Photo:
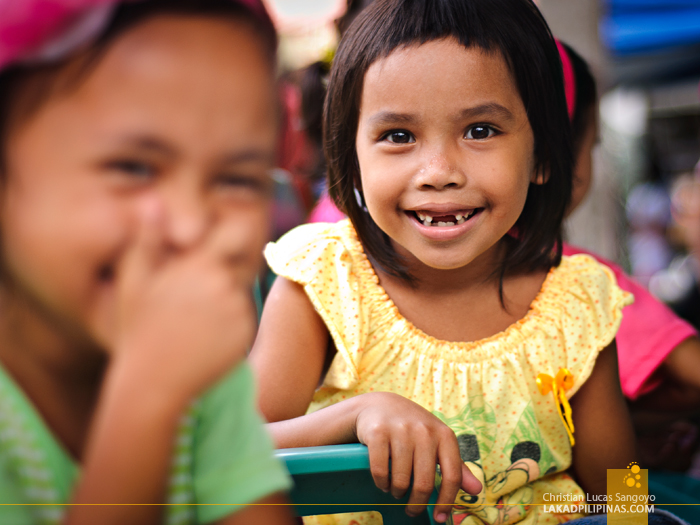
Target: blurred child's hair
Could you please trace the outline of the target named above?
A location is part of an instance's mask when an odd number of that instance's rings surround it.
[[[595,118],[595,110],[597,98],[597,93],[596,82],[585,60],[573,49],[565,43],[560,41],[571,62],[573,70],[575,86],[574,109],[573,115],[571,119],[572,131],[572,138],[575,154],[579,153],[586,131],[592,123],[591,120]]]
[[[328,75],[330,71],[330,61],[324,60],[319,60],[306,67],[302,72],[299,85],[301,94],[301,112],[303,128],[306,132],[308,137],[317,148],[322,149],[322,137],[323,103],[326,93],[326,83]]]
[[[357,16],[375,0],[346,0],[346,9],[342,16],[335,20],[336,27],[341,37],[343,36]]]
[[[71,85],[82,78],[107,51],[113,42],[126,31],[149,18],[161,14],[171,14],[201,16],[228,17],[244,21],[252,27],[259,36],[271,67],[275,67],[276,59],[277,38],[273,23],[260,3],[260,9],[254,9],[258,2],[252,1],[226,0],[145,0],[138,2],[125,2],[120,4],[113,14],[109,23],[87,50],[81,50],[85,57],[80,68],[66,80]],[[19,118],[26,117],[39,108],[52,91],[56,89],[56,80],[74,55],[71,55],[55,62],[38,64],[19,64],[11,65],[0,71],[0,180],[5,177],[6,167],[6,145],[12,122]]]
[[[308,137],[319,151],[322,150],[322,137],[323,107],[326,94],[326,86],[333,56],[333,52],[329,52],[326,57],[311,64],[304,68],[302,72],[299,85],[301,93],[301,114],[303,127]],[[354,20],[374,0],[346,0],[346,9],[342,16],[335,20],[335,24],[341,38]],[[322,179],[326,174],[325,160],[321,154],[318,164],[314,170],[314,178]]]
[[[573,157],[560,58],[554,40],[544,19],[531,0],[377,0],[359,15],[349,28],[341,42],[333,63],[324,112],[324,146],[328,168],[329,192],[338,208],[349,216],[369,257],[389,274],[412,280],[386,234],[380,230],[355,196],[355,188],[361,191],[361,181],[356,150],[356,137],[364,76],[370,66],[396,49],[451,37],[463,45],[501,54],[511,70],[534,134],[536,168],[546,181],[543,185],[531,184],[523,211],[516,224],[518,235],[506,237],[506,251],[501,267],[494,270],[502,279],[504,275],[557,266],[561,259],[561,225],[571,194]]]

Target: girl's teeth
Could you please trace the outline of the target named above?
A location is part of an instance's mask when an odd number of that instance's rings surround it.
[[[424,214],[420,212],[416,212],[418,219],[422,222],[424,226],[435,226],[439,227],[452,226],[462,224],[467,220],[473,216],[476,211],[475,209],[466,215],[460,215],[462,214],[455,215],[455,221],[445,222],[440,221],[436,223],[433,223],[433,217],[429,215]]]
[[[433,218],[431,216],[423,214],[419,212],[416,212],[417,215],[420,221],[426,226],[430,226],[432,222]]]

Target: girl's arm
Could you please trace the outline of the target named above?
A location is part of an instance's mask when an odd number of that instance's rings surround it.
[[[165,487],[171,470],[174,440],[181,416],[187,406],[186,400],[158,392],[152,372],[146,378],[135,369],[118,371],[116,366],[109,373],[98,410],[99,415],[91,435],[91,445],[86,458],[84,480],[72,502],[80,505],[71,507],[67,524],[162,524],[165,507],[149,503],[166,501]],[[276,493],[239,510],[219,521],[220,525],[243,525],[249,523],[295,525],[287,498]],[[92,505],[106,502],[123,504],[110,506]]]
[[[84,464],[82,479],[69,510],[67,525],[92,524],[154,524],[162,521],[164,507],[150,504],[166,501],[166,483],[170,469],[174,442],[179,420],[186,407],[186,401],[170,396],[167,390],[159,391],[156,373],[136,363],[115,363],[108,370],[90,434]],[[100,506],[106,503],[117,503],[112,506]]]
[[[586,493],[603,495],[607,493],[607,469],[623,469],[636,459],[634,433],[624,396],[621,390],[619,379],[616,347],[614,342],[600,352],[591,376],[571,399],[576,443],[573,449],[573,472],[578,482]]]
[[[700,413],[700,339],[696,336],[692,336],[683,341],[671,351],[662,364],[660,368],[664,378],[660,386],[639,398],[634,402],[633,407],[643,410],[662,412],[679,416],[688,415],[692,416]]]
[[[272,288],[266,302],[257,339],[249,359],[258,379],[260,408],[270,423],[268,427],[277,446],[281,448],[337,444],[360,441],[369,447],[371,473],[377,486],[399,498],[406,494],[413,475],[413,485],[407,513],[417,514],[423,511],[433,490],[436,464],[440,463],[443,480],[435,513],[436,520],[444,523],[451,509],[460,486],[470,493],[480,493],[481,485],[462,462],[454,432],[436,417],[415,403],[399,395],[386,392],[376,392],[359,395],[308,415],[304,415],[324,374],[324,366],[332,356],[327,356],[330,340],[327,329],[300,285],[279,277]]]
[[[320,383],[330,339],[327,329],[300,285],[279,276],[275,281],[267,297],[256,339],[249,358],[258,382],[258,405],[269,422],[288,420],[305,414],[315,390]],[[276,425],[268,425],[277,448],[289,448],[297,446],[312,446],[317,443],[307,442],[304,437],[296,439],[289,436],[287,432],[276,432]],[[337,426],[344,427],[340,421]],[[306,439],[314,439],[308,435]]]

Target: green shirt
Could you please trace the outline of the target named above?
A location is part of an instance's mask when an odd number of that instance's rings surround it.
[[[276,492],[290,489],[290,481],[284,467],[273,458],[271,442],[254,407],[254,387],[250,367],[245,362],[206,393],[183,418],[176,442],[168,502],[184,504],[168,507],[167,520],[169,524],[209,523],[233,513],[244,505]],[[30,506],[25,503],[67,503],[79,475],[79,467],[56,440],[32,404],[4,370],[0,366],[0,524],[5,525],[51,524],[60,522],[64,507],[59,506]],[[206,504],[193,506],[188,503]]]

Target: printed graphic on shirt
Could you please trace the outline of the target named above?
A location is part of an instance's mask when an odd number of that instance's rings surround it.
[[[467,403],[458,414],[452,417],[448,417],[444,414],[438,411],[432,413],[440,419],[456,433],[457,437],[468,434],[479,436],[479,443],[477,447],[477,456],[480,452],[485,456],[489,455],[496,441],[496,433],[497,425],[495,412],[491,406],[480,396],[474,396],[469,398]]]
[[[456,525],[505,524],[518,522],[526,516],[535,498],[535,491],[529,484],[544,475],[558,470],[554,457],[542,438],[533,408],[529,403],[521,414],[513,431],[507,440],[503,452],[510,460],[510,465],[487,479],[482,466],[482,451],[484,456],[491,452],[496,440],[496,430],[494,410],[480,397],[474,397],[458,415],[448,418],[438,411],[434,414],[456,431],[461,457],[470,470],[482,483],[483,489],[477,496],[460,491],[449,523]],[[480,429],[478,434],[471,429]]]

